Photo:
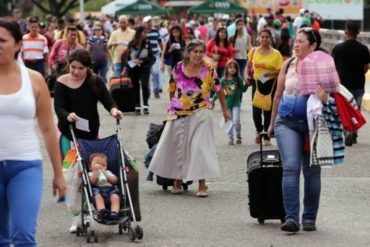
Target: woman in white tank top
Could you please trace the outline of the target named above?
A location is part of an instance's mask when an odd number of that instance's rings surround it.
[[[26,246],[37,246],[35,237],[38,214],[41,204],[41,198],[43,185],[42,162],[41,150],[37,134],[37,124],[43,138],[53,166],[54,175],[52,187],[55,195],[58,190],[58,201],[65,196],[66,188],[63,175],[61,162],[51,108],[51,103],[48,90],[45,81],[39,73],[28,69],[21,63],[17,63],[16,59],[20,51],[22,36],[19,25],[15,22],[0,20],[0,153],[0,246],[18,246],[22,244]]]
[[[235,35],[230,37],[230,41],[233,45],[234,51],[234,58],[237,62],[239,66],[240,70],[240,76],[243,77],[243,72],[245,69],[247,62],[247,58],[248,50],[252,49],[251,37],[246,31],[244,20],[240,18],[236,20],[236,28]]]

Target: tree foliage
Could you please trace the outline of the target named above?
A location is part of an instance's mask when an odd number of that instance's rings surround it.
[[[70,10],[79,6],[79,1],[77,0],[31,0],[33,4],[43,12],[46,14],[50,14],[58,18],[62,17],[67,14]],[[83,0],[86,4],[89,0]]]

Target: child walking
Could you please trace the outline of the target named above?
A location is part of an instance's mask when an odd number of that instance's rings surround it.
[[[224,72],[224,76],[221,79],[221,84],[224,90],[227,108],[233,122],[233,128],[231,128],[228,134],[229,138],[229,145],[234,145],[234,130],[235,132],[236,140],[236,144],[242,144],[241,132],[240,115],[241,97],[242,93],[246,91],[248,86],[244,82],[240,75],[239,71],[240,69],[238,63],[234,60],[229,60],[226,64]],[[217,94],[212,99],[213,101],[217,100]]]

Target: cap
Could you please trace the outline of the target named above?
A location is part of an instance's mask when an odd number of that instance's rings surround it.
[[[299,11],[299,12],[302,16],[304,14],[306,10],[303,8],[302,7]]]
[[[274,27],[275,26],[279,26],[280,27],[282,23],[281,22],[279,19],[275,19],[273,22]]]
[[[143,21],[144,23],[149,21],[152,20],[152,16],[145,16],[143,19]]]

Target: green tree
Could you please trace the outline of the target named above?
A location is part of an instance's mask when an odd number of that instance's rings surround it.
[[[79,1],[75,0],[31,0],[34,5],[38,8],[44,13],[46,14],[50,14],[55,17],[60,18],[67,14],[70,10],[79,6]],[[90,0],[83,0],[85,4],[86,3]]]

